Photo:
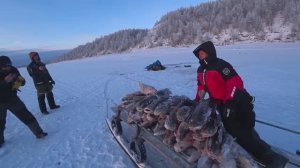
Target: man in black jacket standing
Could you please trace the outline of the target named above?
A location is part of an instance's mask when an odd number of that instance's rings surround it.
[[[0,56],[0,149],[4,142],[4,132],[6,121],[7,110],[9,110],[20,120],[26,125],[27,125],[36,137],[40,139],[47,135],[40,127],[36,119],[28,110],[25,105],[20,99],[17,95],[17,91],[18,91],[20,86],[25,86],[25,79],[22,77],[17,69],[11,65],[11,60],[6,56]]]
[[[45,95],[46,95],[50,109],[55,109],[61,107],[55,103],[54,96],[52,92],[53,86],[55,83],[48,71],[45,65],[40,59],[39,54],[36,52],[30,52],[29,55],[32,62],[27,66],[27,69],[29,74],[33,79],[34,84],[37,90],[38,102],[39,103],[40,111],[44,114],[49,114],[46,107],[45,99]]]

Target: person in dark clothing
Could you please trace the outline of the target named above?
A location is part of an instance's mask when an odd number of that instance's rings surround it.
[[[44,114],[49,114],[46,107],[45,99],[45,95],[46,95],[50,109],[55,109],[61,107],[58,105],[56,105],[54,98],[53,91],[52,93],[53,86],[55,83],[48,71],[45,64],[41,61],[38,53],[36,52],[30,52],[29,55],[32,62],[27,66],[27,69],[29,74],[33,79],[34,84],[37,90],[38,101],[40,109],[40,111]]]
[[[7,110],[11,111],[14,115],[26,125],[27,125],[34,135],[38,138],[42,138],[47,135],[40,127],[35,117],[28,110],[25,105],[20,99],[17,95],[17,91],[18,91],[20,86],[25,86],[25,79],[21,76],[19,72],[16,68],[12,66],[11,61],[8,56],[0,56],[0,148],[4,142],[4,132],[6,121]]]
[[[200,65],[197,72],[198,87],[195,99],[198,102],[204,99],[206,93],[208,93],[210,101],[210,106],[215,107],[220,112],[224,127],[232,136],[236,138],[237,142],[254,157],[259,161],[271,168],[284,167],[288,160],[281,155],[274,152],[268,144],[261,139],[255,130],[255,113],[253,110],[254,106],[253,103],[254,99],[247,91],[244,87],[242,79],[240,77],[231,65],[227,62],[221,59],[217,58],[216,50],[212,42],[207,41],[196,48],[193,52],[195,56],[199,59]]]

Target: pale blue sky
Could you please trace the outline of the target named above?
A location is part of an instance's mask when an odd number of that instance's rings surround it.
[[[130,28],[152,28],[155,23],[167,12],[175,10],[181,7],[194,6],[209,0],[0,0],[0,49],[8,49],[12,50],[37,48],[42,49],[60,49],[73,48],[77,46],[94,40],[95,38],[112,33],[119,30]]]

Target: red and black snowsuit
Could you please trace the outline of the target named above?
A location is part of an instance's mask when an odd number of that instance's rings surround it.
[[[281,157],[272,151],[269,145],[262,140],[260,138],[254,128],[255,124],[255,114],[253,110],[253,97],[245,90],[242,79],[240,77],[231,65],[227,62],[221,59],[217,58],[216,50],[212,42],[208,41],[200,45],[193,51],[194,55],[198,58],[199,51],[203,51],[209,55],[203,60],[199,59],[200,65],[197,72],[197,76],[198,86],[195,100],[199,102],[201,98],[199,94],[202,90],[209,94],[212,106],[216,106],[222,117],[223,124],[225,128],[232,136],[237,138],[238,143],[256,158],[269,165],[274,163],[276,157]]]

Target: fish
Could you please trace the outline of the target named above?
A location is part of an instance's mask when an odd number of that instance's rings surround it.
[[[177,130],[176,131],[175,137],[176,135],[176,141],[178,142],[183,140],[183,139],[189,131],[189,128],[187,123],[183,122],[182,121],[179,125]]]
[[[183,122],[188,120],[192,113],[192,107],[188,106],[183,106],[179,108],[178,109],[176,115],[178,121]]]
[[[216,134],[211,137],[208,138],[206,142],[206,151],[209,157],[214,160],[218,161],[220,163],[222,158],[221,153],[222,139],[223,135],[223,131],[221,130],[222,129],[218,130]]]
[[[142,118],[142,123],[141,121],[140,125],[145,128],[149,128],[155,126],[157,122],[156,120],[148,120],[149,116],[147,118],[147,114],[145,113],[143,113]]]
[[[135,110],[134,110],[132,112],[131,110],[128,114],[127,121],[127,123],[139,123],[143,121],[143,114]]]
[[[192,146],[197,150],[193,152],[191,156],[189,156],[187,160],[189,161],[187,162],[193,163],[195,162],[203,155],[205,146],[205,141],[199,141],[195,140],[194,139],[193,144]]]
[[[181,107],[184,102],[184,101],[186,98],[182,96],[177,96],[179,97],[173,97],[172,102],[173,103],[174,103],[173,107],[170,108],[172,109],[166,119],[165,124],[165,128],[172,131],[176,131],[179,122],[178,122],[176,114],[177,114],[177,110]]]
[[[147,85],[143,83],[139,82],[139,84],[140,92],[146,95],[154,95],[157,91],[153,86]]]
[[[197,161],[198,161],[198,160],[201,156],[202,155],[201,151],[195,150],[187,159],[187,160],[189,163],[193,163]]]
[[[144,108],[144,112],[150,114],[154,114],[155,109],[158,105],[164,101],[165,101],[169,98],[162,97],[158,97],[158,99],[151,101],[153,102]]]
[[[222,123],[221,118],[219,114],[215,112],[212,112],[212,113],[207,122],[200,130],[200,132],[203,138],[204,137],[210,137],[214,135],[217,131],[219,127],[220,127]]]
[[[205,140],[206,140],[206,138],[202,136],[201,131],[199,130],[193,130],[195,131],[191,131],[193,132],[192,136],[195,141],[197,141],[201,142]]]
[[[195,130],[200,129],[205,125],[208,119],[211,114],[212,110],[209,106],[209,100],[203,100],[197,105],[192,113],[192,114],[189,120],[187,121],[191,130]]]
[[[223,135],[223,139],[222,137],[223,140],[221,150],[221,154],[223,157],[224,158],[228,156],[229,154],[230,156],[230,153],[235,142],[235,138],[233,138],[230,134],[225,132]]]
[[[166,129],[173,131],[176,131],[178,125],[178,121],[176,116],[176,112],[178,108],[174,107],[173,106],[172,111],[171,109],[169,116],[168,114],[164,125]]]
[[[177,152],[182,152],[189,148],[193,146],[193,143],[194,141],[192,137],[192,132],[188,132],[184,138],[180,141],[176,142],[176,144],[174,146],[174,150]]]
[[[169,146],[173,146],[175,144],[176,140],[175,136],[173,131],[171,131],[167,130],[163,140],[163,143]]]
[[[151,104],[154,100],[158,99],[158,97],[154,95],[151,95],[144,98],[144,99],[139,102],[138,103],[136,107],[136,109],[140,112],[144,111],[144,108]]]
[[[146,114],[146,118],[147,120],[152,122],[153,121],[158,121],[158,117],[153,115],[154,114]]]
[[[190,100],[187,96],[179,96],[175,95],[177,96],[172,96],[171,99],[171,106],[176,106],[179,107],[177,106],[182,105]]]
[[[135,92],[125,95],[121,100],[123,101],[132,100],[133,100],[135,96],[136,97],[145,97],[146,95],[139,91]]]
[[[186,158],[188,162],[192,163],[197,162],[197,167],[213,167],[224,168],[229,167],[256,168],[258,166],[254,160],[235,140],[224,128],[221,119],[220,114],[209,106],[209,100],[204,100],[198,103],[185,96],[171,96],[172,92],[168,89],[156,90],[154,87],[140,83],[140,91],[129,94],[122,98],[122,103],[111,108],[117,114],[124,111],[128,112],[127,123],[136,123],[145,128],[154,134],[154,136],[159,136],[163,137],[163,143],[173,148],[175,152],[184,152],[188,157]]]
[[[167,131],[165,127],[164,128],[165,119],[167,118],[163,117],[160,116],[156,125],[154,129],[153,130],[154,136],[160,136],[166,134]]]
[[[166,88],[161,90],[160,90],[156,92],[156,94],[158,97],[165,98],[169,98],[172,93],[168,88]]]
[[[153,113],[155,113],[153,114],[157,116],[164,115],[168,115],[171,110],[171,100],[169,99],[166,100],[157,105],[156,108],[155,108]]]
[[[204,153],[205,151],[206,144],[205,140],[208,140],[206,139],[202,141],[200,141],[194,140],[192,146],[197,150],[202,152],[200,153]]]

